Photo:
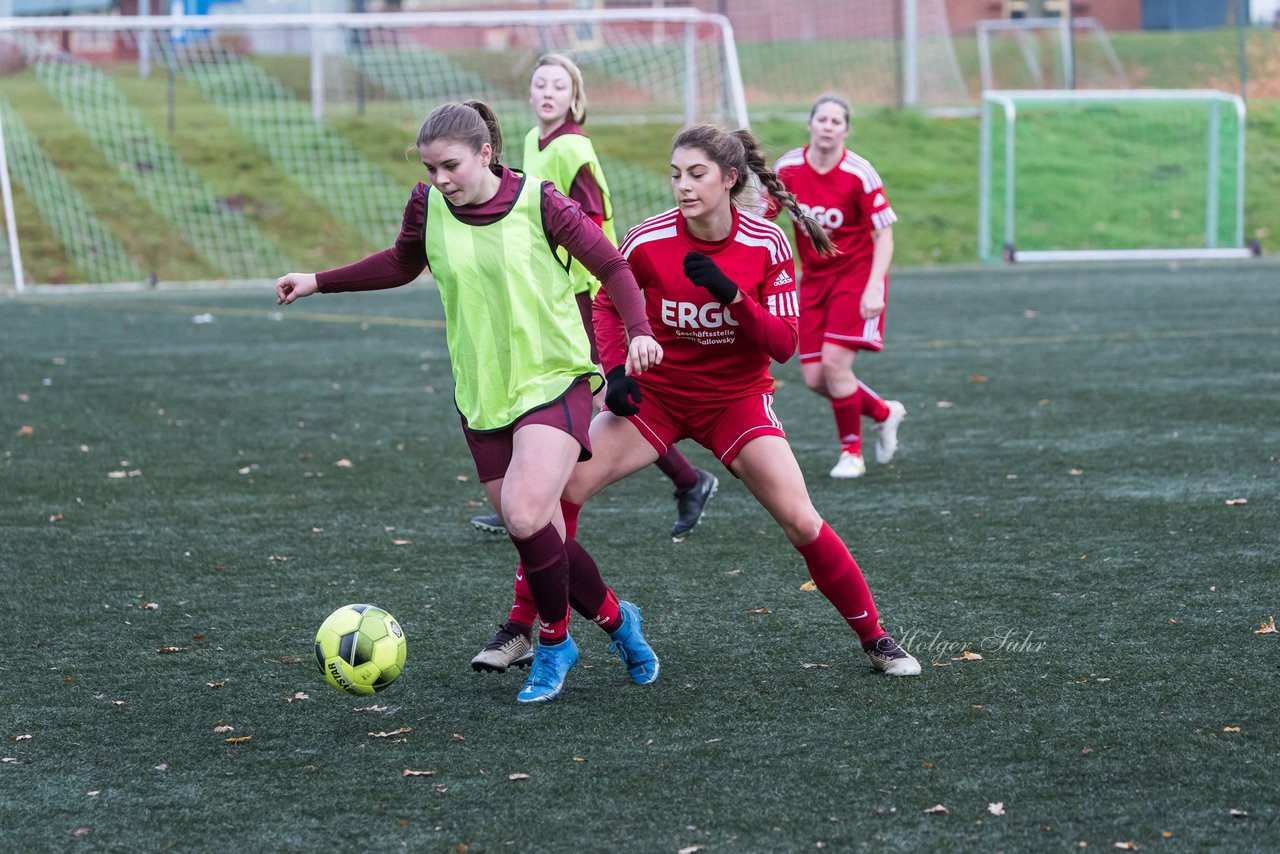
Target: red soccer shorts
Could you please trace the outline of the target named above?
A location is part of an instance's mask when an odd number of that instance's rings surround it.
[[[820,361],[823,344],[831,344],[855,351],[862,350],[880,351],[883,346],[885,311],[875,318],[865,319],[860,316],[860,305],[870,267],[866,267],[832,278],[803,276],[800,288],[799,350],[801,363],[812,363]],[[886,277],[886,303],[887,299],[888,282]]]
[[[514,433],[529,424],[552,426],[569,434],[582,446],[579,461],[591,459],[589,427],[592,415],[592,396],[589,380],[584,378],[576,381],[564,395],[547,405],[526,413],[511,426],[500,430],[479,432],[467,428],[466,419],[462,419],[463,431],[475,463],[479,481],[483,483],[504,477],[512,457]]]
[[[674,405],[665,405],[653,395],[645,395],[639,414],[626,417],[661,456],[678,441],[689,438],[711,451],[727,468],[747,442],[761,436],[776,436],[786,438],[782,425],[772,409],[772,394],[763,393],[752,396],[703,406],[693,405],[685,399]]]

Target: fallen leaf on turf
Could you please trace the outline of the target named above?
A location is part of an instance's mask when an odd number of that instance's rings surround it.
[[[936,404],[937,408],[948,409],[954,407],[954,403],[949,401],[938,401]]]
[[[1226,726],[1223,728],[1223,732],[1228,733],[1241,733],[1241,727],[1237,726]]]
[[[219,734],[234,731],[234,727],[229,725],[220,725],[215,727],[213,731]]]
[[[34,737],[30,734],[21,734],[13,737],[13,741],[16,742],[32,739]]]
[[[190,640],[197,642],[202,642],[207,640],[207,636],[203,635],[192,635]]]
[[[142,607],[143,610],[158,610],[160,606],[154,602],[147,602]]]
[[[51,523],[55,523],[63,521],[65,518],[64,514],[60,512],[48,516],[48,521]]]
[[[162,772],[167,771],[168,767],[167,763],[162,763],[155,766],[154,765],[154,769]]]
[[[959,658],[954,658],[951,660],[976,661],[984,660],[980,654],[965,650]]]
[[[284,562],[288,560],[288,556],[273,555],[268,558],[268,562]]]
[[[19,435],[24,436],[29,436],[34,434],[34,428],[30,425],[22,425],[19,431]]]
[[[802,669],[828,669],[831,665],[819,663],[802,663],[801,665]]]
[[[73,831],[73,837],[81,838],[87,835],[91,832],[90,828],[86,827],[80,827]]]
[[[1248,813],[1246,811],[1238,809],[1231,809],[1230,812],[1231,817],[1236,818],[1243,818],[1248,816]]]
[[[1166,830],[1161,833],[1162,838],[1167,839],[1171,839],[1175,835],[1170,831]]]
[[[281,663],[288,664],[293,664],[300,663],[304,660],[300,657],[296,656],[285,656],[280,659]]]
[[[1270,616],[1268,620],[1261,621],[1260,628],[1253,632],[1258,635],[1280,633],[1280,629],[1277,628],[1276,620],[1274,616]]]
[[[127,705],[127,701],[120,700],[111,701],[113,706],[122,707]]]
[[[942,804],[938,804],[922,811],[926,814],[937,815],[944,815],[948,814],[948,809]]]
[[[100,794],[100,790],[94,790],[86,792],[86,796],[95,797]]]
[[[453,733],[452,736],[453,740],[460,742],[465,741],[465,737],[459,733]]]
[[[813,591],[817,590],[816,584],[813,580],[809,580],[800,585],[800,590],[805,591]]]
[[[457,482],[467,482],[471,479],[466,475],[459,475],[455,477]]]
[[[583,757],[575,757],[577,756],[571,758],[571,761],[581,763],[585,763],[589,760]]]
[[[237,737],[230,737],[225,739],[226,743],[235,744],[242,744],[251,740],[253,736],[241,736]]]
[[[988,381],[988,377],[981,375],[975,375],[969,375],[969,381],[973,383],[984,383]]]
[[[1003,816],[1005,813],[1003,802],[992,802],[987,805],[988,812],[994,816]]]
[[[401,727],[389,732],[380,731],[376,733],[372,732],[367,733],[370,737],[379,738],[387,738],[402,734],[406,734],[412,731],[412,727]]]
[[[431,777],[436,776],[437,771],[433,770],[416,770],[405,768],[402,772],[402,776],[407,777]]]
[[[1136,842],[1132,841],[1119,841],[1114,843],[1114,847],[1118,849],[1135,851],[1140,849]]]
[[[508,780],[512,781],[525,780],[530,779],[530,775],[525,773],[516,772],[508,775]]]
[[[677,854],[695,854],[698,852],[703,850],[703,846],[699,845],[692,845],[679,849]]]
[[[926,770],[935,768],[933,762],[924,762],[921,767]]]
[[[160,655],[177,653],[186,650],[186,647],[172,646],[165,647],[157,648],[157,654],[162,654]]]
[[[763,608],[752,609],[748,613],[762,615],[771,613],[769,609],[761,607]]]
[[[1225,502],[1226,505],[1231,506],[1247,505],[1248,501],[1244,498],[1236,498],[1232,499],[1227,499]]]
[[[1088,755],[1092,753],[1093,749],[1088,746],[1084,746],[1081,751],[1082,755]]]
[[[19,760],[15,757],[4,757],[0,758],[0,762],[11,764],[19,764]]]
[[[413,541],[404,539],[394,539],[390,542],[395,546],[411,545]]]
[[[382,706],[375,705],[367,707],[357,707],[352,709],[353,712],[382,712],[387,710],[388,706]]]
[[[1178,624],[1176,620],[1172,618],[1167,618],[1167,624],[1172,625],[1176,625]]]
[[[1069,470],[1068,474],[1074,476],[1080,476],[1084,474],[1083,470],[1078,468],[1074,468]]]
[[[292,695],[284,698],[289,703],[297,701],[310,699],[308,694],[299,690]]]
[[[335,467],[346,468],[352,468],[353,464],[350,460],[345,458],[338,460],[334,462]]]
[[[448,787],[441,784],[437,784],[433,787],[435,791],[442,794],[448,792]]]

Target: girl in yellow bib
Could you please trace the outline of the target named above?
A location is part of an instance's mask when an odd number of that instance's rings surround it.
[[[552,53],[538,58],[531,77],[529,101],[537,123],[524,138],[522,170],[531,177],[552,182],[559,191],[579,204],[585,214],[617,245],[613,208],[609,187],[595,148],[582,126],[586,120],[587,102],[581,69],[565,55]],[[675,540],[687,536],[701,519],[708,502],[718,488],[718,479],[710,472],[697,468],[674,446],[655,463],[675,486],[676,518],[670,533]],[[518,642],[511,644],[512,633],[528,635],[532,602],[523,609],[518,598],[508,622],[472,663],[478,669],[500,671],[528,656],[527,648]],[[583,321],[591,341],[593,362],[599,363],[591,316],[591,302],[601,284],[577,259],[570,259],[570,271]],[[500,516],[491,514],[473,517],[472,524],[480,530],[499,534],[503,529]],[[517,650],[516,658],[501,651],[509,648]]]
[[[429,266],[444,305],[448,348],[456,386],[455,401],[479,475],[516,548],[540,615],[538,650],[517,701],[529,703],[555,700],[577,658],[577,647],[568,632],[569,605],[607,630],[634,680],[652,682],[659,662],[640,632],[640,611],[607,588],[591,556],[572,538],[567,538],[558,500],[576,462],[590,458],[591,396],[600,383],[577,307],[565,254],[581,262],[618,304],[618,314],[629,335],[626,372],[638,374],[659,363],[663,355],[646,320],[643,300],[627,263],[597,225],[548,182],[540,182],[500,165],[502,143],[499,125],[487,105],[474,101],[441,106],[431,113],[420,128],[416,144],[431,183],[418,183],[406,207],[401,233],[394,246],[351,265],[319,273],[289,273],[275,282],[279,305],[316,293],[374,290],[408,284]],[[638,679],[634,667],[639,660],[652,678]]]

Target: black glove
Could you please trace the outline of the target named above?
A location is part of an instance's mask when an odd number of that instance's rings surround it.
[[[726,306],[738,297],[739,287],[727,276],[723,273],[712,259],[698,252],[689,252],[685,257],[683,263],[684,273],[692,283],[709,291],[713,297]]]
[[[605,401],[609,411],[619,416],[633,415],[639,412],[639,408],[636,404],[641,403],[641,392],[639,382],[633,377],[626,375],[624,366],[619,366],[610,370],[606,377],[607,386],[605,396]]]

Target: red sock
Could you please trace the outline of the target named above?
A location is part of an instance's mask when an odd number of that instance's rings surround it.
[[[870,417],[877,422],[883,422],[889,415],[889,409],[883,398],[863,383],[859,382],[861,409],[862,413]]]
[[[565,523],[566,533],[566,540],[571,539],[576,539],[576,535],[578,524],[578,518],[583,505],[578,504],[574,504],[561,498],[560,504]]]
[[[569,608],[568,591],[569,566],[564,544],[553,524],[549,524],[530,537],[523,539],[510,537],[520,554],[525,576],[539,615],[539,643],[547,645],[559,644],[568,637]]]
[[[523,570],[523,565],[518,562],[514,586],[514,599],[509,615],[509,621],[532,626],[536,622],[538,614],[537,608]]]
[[[686,490],[697,485],[698,479],[697,471],[683,454],[674,445],[669,447],[666,453],[657,460],[656,465],[673,483],[677,490]]]
[[[863,642],[871,641],[886,633],[879,623],[878,611],[860,569],[840,537],[824,522],[817,538],[809,544],[796,547],[804,558],[811,577],[820,591],[834,606]]]
[[[609,587],[604,601],[596,614],[592,619],[605,631],[611,633],[615,631],[621,626],[623,621],[618,600],[613,590]]]
[[[861,452],[861,420],[862,416],[861,389],[844,398],[832,399],[831,403],[840,440],[845,451],[856,454]]]

